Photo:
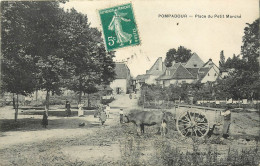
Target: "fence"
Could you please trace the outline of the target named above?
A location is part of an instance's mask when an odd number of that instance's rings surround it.
[[[144,105],[143,103],[139,103],[139,104],[144,106],[144,108],[152,108],[161,109],[172,108],[176,105],[184,104],[182,105],[188,104],[196,106],[208,107],[217,108],[223,108],[228,105],[229,105],[233,108],[254,108],[259,109],[260,107],[260,100],[249,100],[245,99],[239,100],[234,100],[230,99],[228,100],[199,100],[195,102],[192,104],[189,102],[182,100],[169,101],[167,100],[156,100],[144,101]]]

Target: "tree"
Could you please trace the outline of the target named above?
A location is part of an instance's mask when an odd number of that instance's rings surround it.
[[[168,68],[169,67],[171,66],[173,61],[177,62],[176,63],[180,62],[183,63],[187,62],[192,55],[192,54],[191,50],[188,49],[183,46],[179,46],[177,50],[174,48],[171,49],[166,53],[165,64]]]
[[[220,53],[220,57],[219,66],[220,70],[224,70],[225,68],[224,64],[225,66],[225,58],[223,49]]]
[[[245,66],[246,61],[240,58],[240,55],[237,55],[237,57],[234,53],[232,58],[229,57],[224,65],[226,69],[232,69],[241,70],[246,69],[246,64]]]
[[[38,84],[37,88],[46,91],[46,102],[45,102],[47,110],[49,109],[49,101],[50,93],[54,93],[59,94],[63,83],[62,79],[65,72],[63,56],[67,53],[63,50],[65,50],[65,45],[61,42],[66,40],[67,36],[64,31],[64,26],[62,26],[64,23],[65,12],[59,7],[59,2],[55,1],[43,2],[38,2],[22,2],[29,4],[29,8],[27,8],[27,12],[32,16],[28,20],[27,30],[29,34],[30,38],[31,44],[27,51],[29,54],[33,55],[37,66],[38,72],[37,76]]]
[[[27,31],[27,19],[29,16],[26,10],[29,4],[23,4],[19,2],[14,2],[10,3],[6,2],[2,2],[1,10],[2,12],[2,17],[1,21],[2,27],[1,31],[2,35],[2,48],[1,52],[3,57],[2,64],[2,79],[3,83],[1,87],[1,91],[10,92],[16,95],[16,99],[17,100],[13,99],[13,104],[15,108],[15,121],[17,121],[18,111],[18,94],[27,95],[33,92],[36,84],[35,77],[37,73],[32,69],[36,68],[33,57],[27,53],[27,48],[32,43],[28,40]]]
[[[66,25],[67,29],[66,30],[66,34],[70,34],[67,41],[67,55],[64,57],[68,72],[67,87],[72,90],[78,93],[79,97],[78,102],[81,103],[82,94],[87,92],[88,96],[88,102],[89,100],[89,94],[97,92],[96,85],[105,84],[109,84],[114,78],[115,73],[114,70],[115,65],[112,58],[114,57],[114,52],[106,53],[104,45],[102,42],[101,33],[95,28],[90,28],[87,20],[87,16],[77,12],[75,9],[71,9],[71,10],[67,12]]]
[[[258,72],[260,71],[258,59],[260,55],[259,38],[259,19],[258,19],[251,24],[246,23],[248,24],[247,25],[244,29],[243,44],[241,48],[241,53],[243,57],[241,57],[247,61],[247,70]]]
[[[260,88],[259,84],[260,82],[259,63],[257,59],[259,56],[259,19],[250,24],[247,25],[244,30],[243,43],[241,50],[242,58],[238,55],[233,55],[233,58],[228,58],[225,64],[225,68],[232,68],[234,71],[229,73],[230,76],[223,80],[219,80],[215,90],[218,94],[216,95],[221,95],[230,96],[235,99],[248,98],[246,99],[252,98],[259,99],[260,95]]]
[[[3,44],[4,50],[2,51],[6,56],[3,61],[4,61],[6,67],[3,72],[6,77],[3,77],[4,82],[6,82],[4,88],[9,91],[11,91],[6,87],[10,85],[13,89],[22,88],[19,90],[12,90],[17,93],[22,94],[30,93],[38,89],[42,89],[46,91],[46,106],[49,110],[49,97],[51,92],[59,94],[63,82],[62,79],[65,70],[63,56],[66,54],[63,41],[66,41],[67,35],[64,30],[64,20],[65,12],[59,6],[59,1],[45,2],[34,1],[30,2],[23,1],[25,2],[3,2],[2,10],[3,12],[3,23],[5,28],[2,29],[3,35]],[[14,85],[10,82],[16,83]]]

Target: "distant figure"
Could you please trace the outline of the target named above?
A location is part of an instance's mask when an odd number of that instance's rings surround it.
[[[83,104],[78,104],[78,115],[79,117],[84,116],[84,113],[82,107],[85,105]]]
[[[108,119],[109,117],[110,111],[110,107],[108,103],[107,105],[106,108],[105,112],[106,110],[106,115]]]
[[[106,114],[103,110],[100,114],[100,117],[99,117],[102,125],[104,125],[104,124],[106,120]]]
[[[47,127],[48,123],[48,118],[47,111],[44,111],[43,114],[42,125],[45,129]]]
[[[130,93],[129,96],[130,99],[132,99],[132,93]]]
[[[161,136],[165,136],[167,133],[167,124],[166,120],[163,119],[161,125],[160,129],[161,131]]]
[[[65,106],[66,110],[66,115],[68,118],[71,114],[71,108],[70,110],[71,106],[70,103],[67,99],[66,102]]]
[[[220,113],[224,118],[224,121],[222,133],[223,138],[227,139],[229,136],[229,130],[231,123],[231,110],[230,112],[231,107],[229,105],[224,111]]]
[[[120,109],[120,113],[119,111],[120,115],[120,123],[123,123],[123,118],[124,112],[123,114],[123,109]]]

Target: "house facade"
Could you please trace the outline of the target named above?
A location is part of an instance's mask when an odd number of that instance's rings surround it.
[[[166,69],[166,67],[162,59],[162,57],[159,57],[149,70],[146,71],[146,74],[140,75],[139,75],[136,77],[137,87],[141,88],[140,87],[141,85],[145,83],[148,84],[156,84],[157,82],[157,80],[156,79],[164,73]]]
[[[128,67],[125,63],[116,63],[115,69],[116,77],[115,75],[115,80],[110,83],[110,87],[114,90],[113,91],[114,94],[127,93],[131,86],[131,76],[130,71]]]
[[[219,69],[210,58],[205,64],[195,52],[186,63],[177,63],[173,62],[172,66],[166,68],[164,73],[156,79],[158,84],[159,84],[164,87],[170,86],[171,84],[176,85],[180,85],[184,83],[188,83],[189,84],[198,82],[205,83],[210,82],[214,82],[220,77],[220,73]]]
[[[178,63],[176,63],[172,66],[167,68],[163,75],[157,78],[157,83],[162,86],[165,87],[172,85],[179,85],[185,83],[192,83],[197,80],[197,77],[196,77],[189,72],[183,65],[184,64]]]
[[[216,66],[212,60],[213,59],[209,59],[208,62],[205,63],[202,68],[199,69],[199,72],[200,76],[199,81],[202,83],[211,82],[215,82],[220,76],[220,71],[218,67]]]

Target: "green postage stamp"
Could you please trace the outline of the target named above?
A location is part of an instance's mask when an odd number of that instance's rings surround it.
[[[102,26],[105,40],[107,51],[110,51],[115,49],[124,47],[137,45],[141,43],[139,37],[136,23],[133,12],[132,5],[131,3],[130,3],[122,5],[113,7],[105,9],[99,10],[99,14],[101,19]]]

